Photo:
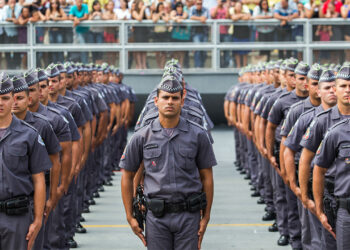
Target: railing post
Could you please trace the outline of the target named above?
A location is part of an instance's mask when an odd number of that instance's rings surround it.
[[[217,46],[220,40],[219,35],[219,31],[220,29],[218,27],[219,23],[215,20],[214,19],[211,23],[211,43],[213,44],[212,53],[212,68],[213,68],[215,72],[219,70],[220,65],[219,63],[220,59],[219,52]]]
[[[310,66],[313,62],[312,43],[312,25],[309,20],[310,19],[306,19],[306,21],[304,24],[304,44],[305,42],[304,56],[306,61]]]
[[[125,71],[127,68],[127,59],[125,45],[126,47],[127,35],[127,30],[125,22],[122,22],[120,26],[119,32],[119,36],[120,44],[121,48],[119,58],[119,67],[122,72],[126,72]]]
[[[29,46],[29,50],[27,50],[27,65],[28,69],[34,68],[36,65],[35,66],[36,58],[36,54],[34,51],[34,46],[35,42],[34,40],[36,36],[34,35],[35,29],[34,24],[32,23],[28,23],[27,26],[27,45]]]

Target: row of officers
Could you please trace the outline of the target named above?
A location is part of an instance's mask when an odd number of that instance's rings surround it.
[[[74,239],[75,232],[82,233],[87,232],[79,222],[83,221],[82,212],[89,212],[89,206],[95,204],[94,198],[99,198],[99,193],[104,191],[103,185],[111,185],[113,170],[118,170],[119,161],[126,143],[128,126],[132,120],[136,98],[134,91],[123,83],[123,74],[109,64],[89,65],[68,62],[64,64],[51,64],[45,69],[31,70],[22,75],[11,78],[5,73],[0,73],[0,246],[0,250],[45,249],[67,249],[77,247],[77,243]]]
[[[290,244],[293,249],[316,249],[343,250],[350,249],[350,81],[350,64],[336,65],[322,65],[314,64],[310,66],[293,58],[247,67],[240,72],[239,81],[226,94],[224,106],[225,114],[228,124],[233,126],[236,155],[235,164],[242,174],[248,174],[245,178],[251,179],[250,183],[254,192],[251,196],[260,197],[257,204],[266,204],[263,220],[276,220],[268,231],[279,232],[280,237],[276,244],[283,246]]]

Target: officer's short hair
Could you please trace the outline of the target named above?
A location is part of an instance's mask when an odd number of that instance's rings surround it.
[[[183,88],[180,92],[179,90],[181,98],[183,97]],[[159,94],[161,90],[159,89],[157,89],[157,97],[159,97]],[[166,92],[165,90],[164,92]],[[176,93],[177,93],[177,92],[176,91]]]

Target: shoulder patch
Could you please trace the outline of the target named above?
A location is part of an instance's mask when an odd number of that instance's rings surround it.
[[[40,135],[39,133],[38,136],[38,143],[42,145],[43,146],[45,146],[45,144],[41,136]]]

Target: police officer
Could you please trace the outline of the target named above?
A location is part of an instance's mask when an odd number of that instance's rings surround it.
[[[11,110],[14,100],[12,82],[6,74],[2,73],[0,77],[0,145],[2,169],[0,177],[1,178],[0,197],[1,208],[0,217],[1,222],[0,226],[2,233],[0,244],[0,249],[32,249],[36,237],[42,225],[42,221],[45,203],[45,179],[44,172],[51,168],[51,163],[46,150],[45,145],[37,131],[33,127],[11,115]],[[33,201],[34,210],[32,207]]]
[[[275,169],[278,175],[285,181],[283,174],[283,159],[280,159],[280,154],[279,149],[281,141],[280,129],[291,105],[296,102],[304,99],[308,97],[303,94],[299,96],[293,90],[295,87],[295,69],[298,63],[296,59],[287,59],[285,67],[286,67],[285,74],[287,92],[283,94],[276,100],[271,109],[268,116],[268,121],[266,131],[266,138],[267,154],[271,164]],[[284,211],[282,220],[288,220],[288,235],[283,235],[278,242],[279,245],[287,245],[289,239],[293,248],[301,248],[301,241],[300,222],[298,216],[296,213],[297,209],[296,198],[290,189],[285,184],[281,183],[278,177],[276,177],[278,182],[277,189],[277,194],[280,198],[283,209],[280,211]]]
[[[296,154],[300,154],[302,148],[300,145],[301,140],[312,120],[317,114],[335,105],[336,103],[336,97],[333,89],[335,82],[328,82],[329,79],[321,77],[322,69],[318,64],[312,65],[312,67],[307,76],[311,85],[314,79],[318,81],[317,93],[321,100],[321,105],[313,108],[301,114],[299,118],[289,133],[284,143],[286,147],[286,153]],[[314,202],[311,200],[312,196],[308,188],[310,184],[310,165],[305,166],[301,160],[299,164],[298,158],[295,163],[299,166],[299,176],[300,194],[303,204],[308,210],[308,217],[310,226],[311,242],[311,249],[318,248],[327,249],[324,238],[322,235],[322,226],[315,214]],[[309,92],[311,97],[313,91],[310,87]],[[289,166],[286,165],[288,171]],[[328,74],[324,74],[325,77]]]
[[[317,213],[324,227],[335,237],[336,236],[337,249],[341,250],[350,249],[350,240],[349,242],[350,232],[348,226],[350,219],[350,215],[349,199],[350,195],[349,176],[350,152],[350,123],[349,119],[345,119],[330,128],[322,142],[315,158],[314,177],[314,193]],[[326,173],[331,168],[335,168],[334,183],[334,193],[337,198],[338,206],[336,228],[330,225],[324,212],[324,209],[322,201],[324,186],[324,181]],[[337,83],[346,88],[347,96],[350,92],[350,74],[347,80]],[[348,96],[341,101],[348,102],[347,105],[344,105],[342,110],[346,115],[350,116],[350,107],[348,99]]]
[[[14,88],[13,92],[14,94],[14,101],[12,109],[13,114],[19,119],[23,120],[35,128],[39,133],[43,140],[50,159],[52,164],[51,173],[51,184],[50,181],[50,175],[45,175],[45,180],[47,184],[46,192],[47,198],[45,206],[44,216],[45,218],[45,223],[52,209],[54,209],[58,201],[57,193],[57,189],[59,182],[59,175],[61,168],[59,157],[59,152],[61,151],[61,147],[57,138],[48,120],[43,116],[37,113],[33,113],[27,110],[29,103],[29,91],[28,86],[24,78],[20,77],[15,77],[12,79]]]
[[[345,80],[341,79],[342,75],[346,75],[349,68],[348,66],[343,66],[336,78],[332,70],[323,71],[322,77],[324,82],[334,82],[336,79],[335,88],[335,94],[337,97],[337,105],[329,109],[318,114],[310,124],[303,137],[300,144],[303,148],[303,149],[300,161],[303,165],[310,165],[323,138],[326,132],[331,126],[345,118],[343,111],[344,103],[343,96],[346,95],[346,90],[342,86],[338,84]],[[334,195],[334,169],[327,172],[325,180],[324,200],[325,204],[330,206],[332,209],[336,209],[336,201]],[[335,248],[335,241],[327,231],[323,231],[327,248]],[[313,174],[313,191],[316,204],[315,189],[315,177]],[[328,213],[329,219],[332,223],[335,223],[335,218]]]
[[[72,178],[72,138],[79,140],[80,137],[73,119],[70,123],[66,117],[62,116],[60,111],[52,107],[44,106],[48,104],[48,94],[47,75],[41,70],[28,74],[33,78],[37,77],[37,80],[29,81],[30,77],[28,77],[28,83],[33,84],[29,86],[29,94],[31,98],[29,105],[29,110],[32,112],[37,112],[46,117],[47,117],[60,143],[62,149],[61,154],[61,163],[60,184],[58,190],[60,199],[68,190],[69,184]],[[51,214],[49,217],[48,222],[45,226],[44,234],[41,240],[36,242],[36,248],[41,249],[42,247],[49,248],[55,247],[60,248],[65,248],[65,242],[57,227],[61,228],[64,227],[63,221]],[[61,210],[59,201],[58,203],[58,209],[55,209],[55,213]],[[75,125],[76,131],[71,130],[71,125]],[[45,105],[39,102],[42,101]]]
[[[313,158],[322,139],[326,132],[331,126],[344,119],[345,119],[348,114],[348,101],[346,97],[348,94],[348,86],[349,82],[347,77],[350,71],[348,66],[344,66],[339,71],[336,78],[335,91],[337,98],[337,105],[317,115],[310,125],[303,138],[301,144],[304,148],[301,156],[308,159]],[[331,209],[335,210],[337,205],[334,195],[334,179],[336,174],[336,170],[333,166],[331,169],[328,165],[329,171],[320,171],[325,169],[314,167],[313,174],[313,191],[316,207],[316,213],[322,224],[325,226],[325,221],[327,221],[333,226],[332,234],[336,231],[334,230],[335,224],[335,218],[334,214],[327,213],[328,218],[325,219],[319,197],[321,190],[315,185],[318,185],[320,181],[320,174],[326,174],[322,187],[325,187],[323,195],[323,189],[321,194],[325,197],[323,201],[325,205],[329,205]],[[331,245],[332,241],[327,237],[326,245]],[[329,232],[329,228],[325,227]]]
[[[122,177],[122,195],[128,221],[134,232],[143,242],[150,249],[176,249],[180,248],[199,249],[209,219],[213,196],[213,185],[212,166],[217,165],[212,147],[205,130],[194,123],[180,117],[181,108],[184,103],[183,94],[183,88],[178,80],[165,80],[158,86],[158,96],[154,99],[159,111],[159,118],[135,133],[125,150],[121,160],[120,167],[124,169]],[[144,161],[145,171],[145,194],[147,198],[148,208],[146,223],[146,239],[132,214],[133,178],[142,161]],[[199,197],[197,208],[185,205],[195,196]],[[174,229],[170,231],[172,225],[177,225]],[[200,212],[203,208],[202,219]],[[206,197],[206,207],[204,201]],[[178,169],[175,172],[171,170]]]

